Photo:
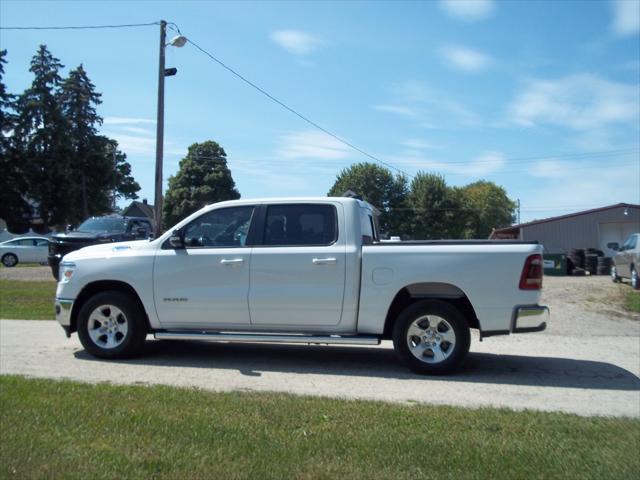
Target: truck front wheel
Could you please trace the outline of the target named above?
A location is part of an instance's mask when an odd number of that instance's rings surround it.
[[[145,340],[147,331],[144,313],[136,301],[126,294],[118,291],[107,291],[95,295],[85,302],[79,313],[77,330],[80,340],[86,351],[94,356],[102,358],[126,358],[134,355],[139,352]]]
[[[393,331],[393,341],[395,350],[403,362],[415,373],[436,375],[449,373],[456,369],[465,358],[470,346],[470,331],[466,320],[459,310],[447,302],[436,300],[423,300],[412,305],[401,313],[395,323]]]

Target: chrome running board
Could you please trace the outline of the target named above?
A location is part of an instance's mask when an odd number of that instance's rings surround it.
[[[359,345],[380,345],[380,338],[376,336],[365,335],[349,336],[321,335],[268,334],[221,333],[201,332],[178,332],[162,331],[153,333],[156,339],[189,340],[194,340],[218,342],[272,343],[291,343],[314,344],[336,344]]]

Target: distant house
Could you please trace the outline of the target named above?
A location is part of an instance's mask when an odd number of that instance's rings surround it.
[[[142,202],[136,201],[132,201],[130,205],[123,209],[122,216],[138,217],[145,217],[151,220],[153,225],[155,218],[153,205],[148,205],[147,199],[143,199]]]
[[[616,252],[607,248],[607,244],[615,242],[621,244],[632,233],[640,232],[640,205],[620,203],[613,205],[525,223],[494,230],[491,234],[490,239],[516,239],[530,241],[539,241],[548,253],[569,253],[570,248],[595,248],[601,250],[608,256],[612,256]]]

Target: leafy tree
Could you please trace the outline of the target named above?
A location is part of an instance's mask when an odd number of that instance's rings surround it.
[[[516,203],[509,199],[504,189],[492,182],[481,180],[468,185],[462,188],[461,192],[468,209],[471,214],[467,215],[465,238],[488,238],[493,228],[501,228],[511,225],[515,219],[515,213]]]
[[[461,196],[458,190],[448,187],[443,176],[436,174],[419,172],[412,181],[410,191],[407,200],[411,213],[410,231],[413,238],[418,239],[434,239],[457,238],[461,236],[465,221],[464,210]]]
[[[68,195],[69,189],[73,182],[68,157],[71,152],[66,132],[67,124],[58,103],[56,95],[61,79],[58,72],[63,66],[58,59],[52,56],[45,46],[41,45],[32,60],[30,70],[35,75],[31,85],[17,100],[18,116],[15,129],[15,137],[18,161],[25,176],[27,190],[30,200],[36,205],[40,216],[46,225],[62,224],[68,215],[71,203]]]
[[[369,162],[362,162],[351,166],[341,171],[327,196],[342,196],[346,191],[350,190],[356,193],[381,211],[380,219],[380,225],[383,232],[396,235],[404,234],[407,215],[405,200],[407,193],[407,179],[402,175],[393,175],[388,169]]]
[[[169,177],[168,188],[164,201],[163,216],[164,225],[170,226],[206,205],[212,203],[240,198],[230,171],[227,165],[226,154],[223,148],[214,141],[206,141],[202,143],[194,143],[188,149],[187,155],[180,161],[179,170],[176,175]]]
[[[3,81],[6,50],[0,50],[0,173],[0,217],[5,220],[10,231],[20,233],[28,230],[31,216],[31,209],[23,194],[26,190],[23,165],[16,153],[14,132],[17,118],[15,111],[15,96],[8,93]]]

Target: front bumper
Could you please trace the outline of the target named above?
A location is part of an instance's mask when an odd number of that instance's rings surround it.
[[[526,306],[516,307],[514,310],[511,332],[514,333],[524,333],[539,332],[545,330],[550,316],[549,308],[545,306],[536,306]]]
[[[68,336],[70,335],[71,323],[71,313],[74,301],[72,300],[55,298],[55,307],[56,319],[58,323],[62,326]]]
[[[59,265],[61,261],[63,255],[61,254],[49,254],[47,258],[48,259],[48,263],[51,269],[52,273],[52,274],[56,280],[56,281],[59,280]]]

